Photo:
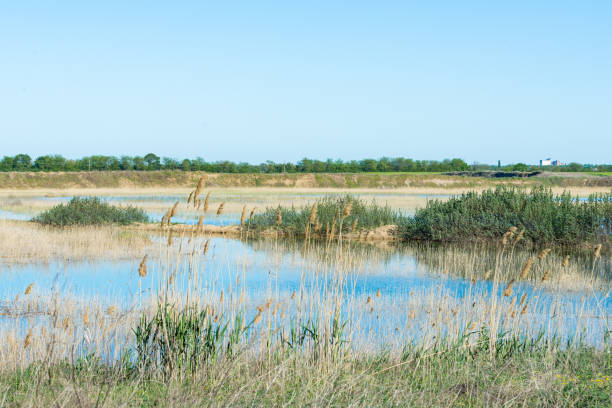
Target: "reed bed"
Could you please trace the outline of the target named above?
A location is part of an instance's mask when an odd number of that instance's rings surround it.
[[[35,223],[0,219],[0,263],[6,264],[47,263],[56,261],[67,262],[73,262],[91,260],[109,260],[132,259],[142,257],[142,253],[151,245],[150,235],[136,231],[127,231],[118,226],[104,226],[70,227],[60,229],[39,225]]]

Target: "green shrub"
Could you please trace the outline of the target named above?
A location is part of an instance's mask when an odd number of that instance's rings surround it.
[[[124,207],[116,207],[102,201],[96,197],[83,198],[75,197],[68,203],[55,206],[32,219],[32,221],[45,225],[63,226],[82,225],[116,224],[125,225],[135,222],[148,222],[149,218],[143,210],[132,206]]]
[[[336,222],[335,232],[340,232],[341,217],[346,206],[350,203],[351,207],[350,215],[342,222],[342,233],[351,232],[353,222],[357,219],[356,230],[367,230],[376,228],[383,225],[398,224],[402,217],[399,212],[388,207],[379,205],[374,202],[369,203],[349,195],[341,197],[325,197],[317,201],[316,217],[323,233],[329,223],[330,229],[335,218]],[[254,215],[248,227],[258,230],[277,226],[277,212],[281,211],[282,222],[280,228],[284,232],[291,235],[304,235],[310,216],[311,206],[285,208],[280,206],[276,208],[270,207],[259,214]],[[314,234],[314,226],[310,225],[310,233]]]
[[[608,240],[612,229],[612,194],[591,195],[586,201],[580,201],[569,194],[554,195],[551,190],[540,187],[534,188],[531,192],[511,187],[499,187],[494,190],[490,189],[479,194],[474,192],[464,193],[445,202],[430,201],[425,208],[417,211],[414,217],[405,218],[400,225],[400,234],[404,239],[413,240],[446,241],[464,241],[497,239],[512,226],[525,230],[525,237],[536,244],[551,244],[573,245],[588,242],[604,242]]]

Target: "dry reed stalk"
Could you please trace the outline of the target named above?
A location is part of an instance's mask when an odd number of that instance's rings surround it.
[[[201,231],[203,227],[203,221],[204,217],[202,215],[198,217],[197,231],[201,232]]]
[[[194,192],[193,199],[195,205],[195,201],[197,200],[200,193],[204,185],[205,180],[205,176],[202,176],[199,181]]]
[[[370,304],[372,303],[372,299],[369,295],[366,302],[366,304]]]
[[[25,339],[24,344],[24,349],[26,349],[31,345],[32,335],[32,330],[30,329]]]
[[[350,215],[352,207],[352,203],[349,202],[345,207],[342,215],[343,219],[347,218]]]
[[[598,244],[597,246],[596,244],[594,256],[595,258],[596,259],[600,257],[601,250],[602,248],[602,244]]]
[[[172,230],[169,230],[168,235],[167,241],[167,245],[169,248],[172,244]]]
[[[249,226],[251,224],[252,218],[257,208],[258,207],[254,207],[251,211],[249,215],[248,222]]]
[[[352,236],[355,232],[357,227],[358,219],[359,218],[355,218],[353,221],[351,228],[351,234]]]
[[[112,305],[108,307],[106,311],[107,314],[110,315],[114,314],[114,313],[116,310],[116,306]]]
[[[188,204],[192,201],[194,193],[193,191],[191,192],[190,193],[188,197],[187,204]]]
[[[508,284],[503,293],[503,296],[507,297],[511,295],[512,293],[512,288],[515,281],[513,278]]]
[[[210,241],[210,239],[208,239],[205,244],[203,250],[203,255],[206,255],[209,249]]]
[[[246,203],[243,207],[240,220],[240,226],[243,227],[246,214]]]
[[[276,216],[277,227],[281,228],[280,227],[282,222],[282,215],[280,207],[277,211]]]
[[[170,212],[169,219],[170,219],[176,215],[177,208],[179,204],[178,200],[173,206]]]
[[[552,249],[548,248],[541,251],[538,257],[539,260],[543,260],[551,250]]]
[[[293,291],[290,298],[292,299],[290,300],[294,300],[296,295],[296,293],[297,292]]]
[[[204,212],[207,212],[209,208],[209,201],[211,193],[212,192],[208,192],[205,198],[203,209]]]
[[[66,317],[62,322],[62,326],[65,332],[69,327],[70,323],[70,317]]]
[[[526,314],[528,307],[528,302],[526,303],[525,304],[521,311],[521,315],[522,315]]]
[[[510,231],[508,231],[504,233],[502,237],[502,245],[507,245],[508,241],[508,240],[511,236],[511,235]]]
[[[533,257],[530,257],[527,261],[521,273],[520,277],[521,279],[525,279],[527,276],[529,272],[534,259]]]
[[[254,325],[260,322],[262,317],[261,313],[258,313],[255,317],[253,321],[253,323]]]
[[[146,265],[147,257],[149,257],[145,254],[139,266],[138,273],[140,277],[146,277],[147,273],[147,263]]]
[[[317,210],[317,205],[318,204],[314,203],[311,208],[310,213],[308,224],[313,224],[315,221]]]
[[[330,226],[328,221],[327,223],[325,233],[326,238],[329,239],[330,230]]]
[[[224,207],[224,203],[221,203],[219,206],[217,211],[216,214],[217,217],[222,214]]]
[[[219,299],[219,302],[222,303],[224,299],[224,291],[221,291]]]
[[[330,235],[329,240],[330,242],[333,241],[335,235],[336,229],[336,219],[335,217],[331,227]]]
[[[379,298],[381,297],[381,291],[379,288],[376,293],[376,297]]]
[[[516,300],[517,299],[513,297],[511,300],[509,307],[511,309],[514,305]]]
[[[30,294],[34,285],[34,283],[30,283],[26,288],[24,292],[25,296],[26,295]]]
[[[89,307],[86,307],[86,309],[82,317],[82,321],[85,327],[86,325],[86,328],[89,324]]]
[[[526,299],[527,294],[525,293],[524,293],[521,298],[520,305],[520,306],[524,306],[523,305]]]
[[[548,278],[550,274],[550,269],[546,270],[546,271],[542,277],[541,282],[545,282]]]
[[[566,255],[563,260],[562,265],[563,268],[566,268],[568,265],[570,256],[568,255]]]
[[[483,280],[488,280],[491,275],[492,271],[491,273],[491,270],[488,270],[485,274],[483,278]]]
[[[522,229],[516,237],[514,241],[514,244],[516,244],[524,237],[525,229]]]

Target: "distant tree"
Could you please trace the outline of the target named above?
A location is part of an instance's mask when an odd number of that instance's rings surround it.
[[[165,169],[170,170],[174,170],[179,168],[179,164],[178,160],[172,158],[166,157],[165,156],[162,160],[163,166],[161,166]]]
[[[307,158],[305,158],[303,159],[297,163],[298,172],[309,173],[313,172],[313,161]]]
[[[134,168],[136,170],[142,171],[147,169],[147,165],[144,159],[144,158],[136,156],[136,157],[133,158]]]
[[[518,171],[525,172],[529,169],[527,165],[523,163],[517,163],[511,166],[511,168],[512,171]]]
[[[365,159],[361,161],[361,170],[367,172],[374,172],[378,171],[378,164],[376,160],[370,159]]]
[[[192,169],[192,164],[190,160],[186,159],[184,159],[181,163],[181,170],[186,171],[191,171]]]
[[[126,156],[122,156],[120,159],[120,169],[123,170],[133,170],[134,168],[134,160],[132,157]]]
[[[152,153],[147,153],[149,154],[145,155],[143,159],[147,170],[158,170],[161,168],[160,157]]]
[[[2,160],[0,162],[0,171],[8,172],[9,171],[13,171],[14,169],[14,161],[13,157],[8,156],[4,156]]]
[[[14,157],[13,162],[13,169],[16,171],[26,171],[31,170],[32,162],[31,158],[29,155],[25,154],[19,154]]]

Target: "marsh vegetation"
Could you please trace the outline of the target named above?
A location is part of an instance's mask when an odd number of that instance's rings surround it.
[[[548,406],[609,406],[612,387],[610,350],[610,254],[601,246],[586,242],[581,254],[562,246],[538,248],[522,245],[526,232],[513,225],[490,239],[495,244],[445,245],[360,240],[358,231],[389,223],[401,225],[404,215],[390,207],[346,197],[326,198],[303,208],[274,208],[250,215],[251,208],[244,207],[240,239],[219,238],[192,228],[176,232],[171,226],[178,207],[191,207],[197,211],[190,222],[197,227],[204,210],[221,217],[224,207],[197,188],[179,204],[172,203],[156,231],[144,234],[115,225],[61,228],[6,221],[0,227],[42,242],[66,242],[37,259],[34,243],[16,256],[20,243],[2,249],[4,289],[0,322],[0,384],[5,402],[10,405],[154,406],[158,405],[429,406],[467,405]],[[258,229],[284,232],[263,238],[251,233]],[[125,256],[109,258],[114,249]],[[328,222],[330,239],[324,239]]]

